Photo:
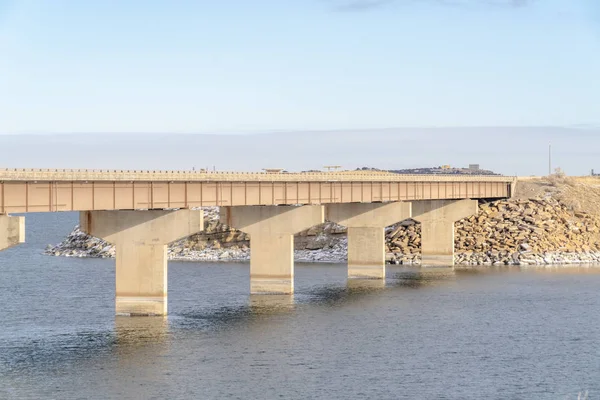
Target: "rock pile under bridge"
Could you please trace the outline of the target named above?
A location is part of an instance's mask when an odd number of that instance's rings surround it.
[[[567,206],[552,198],[523,200],[505,200],[479,205],[479,214],[466,218],[455,223],[455,259],[457,264],[478,265],[488,264],[509,265],[575,263],[600,261],[600,218],[585,213],[571,211]],[[386,236],[388,251],[392,254],[390,258],[393,263],[416,263],[420,261],[421,234],[420,224],[412,220],[406,220],[389,229]]]
[[[459,221],[455,225],[455,258],[458,265],[527,265],[583,263],[600,261],[600,218],[572,209],[551,197],[526,200],[513,199],[479,204],[479,214]],[[218,208],[206,208],[205,213],[205,231],[169,245],[169,258],[179,260],[218,261],[249,260],[249,235],[228,227],[218,222]],[[295,235],[296,259],[307,261],[345,261],[347,244],[345,228],[334,223],[328,222]],[[421,231],[420,224],[413,220],[405,220],[386,229],[387,261],[396,264],[420,264]],[[47,254],[77,257],[114,257],[114,246],[100,239],[90,237],[76,228],[61,244],[47,247]]]

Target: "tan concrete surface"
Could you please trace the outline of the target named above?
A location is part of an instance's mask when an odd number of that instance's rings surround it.
[[[138,181],[142,182],[159,181],[232,181],[236,182],[253,181],[324,182],[330,181],[381,182],[403,182],[407,181],[414,182],[432,181],[451,182],[473,182],[477,183],[494,182],[502,182],[509,183],[516,180],[517,177],[481,175],[435,175],[413,174],[399,174],[383,171],[362,171],[352,170],[346,171],[289,172],[275,173],[231,171],[151,170],[102,170],[80,169],[20,169],[0,168],[0,181],[7,181]]]
[[[326,206],[326,219],[348,227],[348,277],[363,279],[367,278],[376,279],[385,279],[385,227],[411,217],[411,203],[394,202],[392,203],[364,203],[334,204]]]
[[[384,228],[362,227],[348,227],[347,231],[348,233],[348,278],[358,278],[385,279],[385,235]]]
[[[250,268],[250,288],[251,294],[293,294],[294,282],[293,284],[294,270],[293,235],[301,231],[324,222],[324,211],[322,206],[309,205],[297,207],[289,206],[243,206],[222,208],[220,218],[221,222],[229,226],[250,234],[250,249],[251,253]]]
[[[0,213],[43,212],[105,210],[173,209],[209,206],[289,205],[388,202],[439,199],[492,198],[505,198],[510,196],[513,178],[498,176],[465,176],[405,175],[367,171],[352,171],[320,173],[230,173],[183,171],[98,171],[76,170],[0,170]]]
[[[25,217],[21,216],[9,216],[0,214],[0,251],[17,245],[25,242]]]
[[[435,267],[452,267],[454,264],[454,222],[466,217],[477,214],[478,210],[478,201],[466,199],[464,200],[434,200],[413,202],[412,209],[412,218],[421,223],[421,228],[422,266],[426,267],[430,266]]]
[[[80,225],[82,230],[91,235],[102,238],[116,245],[116,315],[167,315],[167,244],[203,230],[203,210],[181,210],[177,211],[157,210],[155,211],[89,211],[80,213]]]
[[[335,204],[327,205],[325,218],[330,221],[334,222],[347,227],[379,227],[383,228],[411,217],[411,202],[391,202],[389,203],[357,203]]]

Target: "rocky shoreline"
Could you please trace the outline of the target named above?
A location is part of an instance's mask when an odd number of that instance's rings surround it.
[[[48,245],[44,253],[48,255],[57,256],[87,258],[115,258],[115,246],[98,238],[90,236],[82,232],[77,225],[62,243],[55,245]],[[179,241],[168,246],[168,260],[181,261],[213,262],[246,261],[250,261],[250,247],[245,245],[225,247],[217,246],[198,249],[184,241]],[[302,262],[340,262],[345,261],[346,257],[347,242],[345,238],[326,250],[295,250],[295,260]]]
[[[204,231],[185,239],[173,243],[168,246],[167,252],[169,260],[180,261],[214,262],[249,261],[250,257],[249,237],[245,233],[229,228],[219,222],[219,207],[204,207]],[[295,260],[302,262],[342,262],[346,260],[347,242],[345,235],[345,228],[339,227],[337,231],[324,226],[319,229],[310,230],[302,233],[310,240],[296,241]],[[79,226],[75,226],[72,232],[60,243],[56,245],[48,245],[44,253],[48,255],[85,258],[114,258],[116,249],[114,245],[99,238],[93,237],[80,230]],[[318,230],[320,234],[312,234]],[[336,224],[328,224],[332,227]]]
[[[479,214],[459,221],[455,225],[455,261],[457,265],[562,265],[600,263],[600,218],[581,211],[573,211],[569,206],[549,196],[526,200],[512,199],[479,204]],[[218,223],[218,208],[205,208],[205,231],[169,245],[168,254],[170,260],[210,262],[221,261],[247,261],[250,256],[249,235]],[[302,232],[295,236],[295,260],[307,262],[345,262],[347,252],[346,229],[334,223],[329,222]],[[420,226],[415,220],[407,220],[386,228],[386,261],[391,264],[420,265]],[[110,258],[115,256],[115,247],[100,239],[89,236],[76,227],[61,244],[47,247],[45,253],[53,256]]]

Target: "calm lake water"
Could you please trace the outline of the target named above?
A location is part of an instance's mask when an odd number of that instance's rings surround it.
[[[56,258],[40,255],[46,244],[60,241],[75,224],[76,214],[28,214],[28,243],[0,253],[0,399],[24,398],[231,399],[576,399],[579,392],[588,391],[590,400],[600,397],[600,274],[597,268],[576,268],[545,270],[485,270],[427,274],[399,267],[389,267],[385,286],[372,282],[347,282],[345,265],[318,264],[297,266],[294,298],[274,296],[249,297],[248,264],[169,263],[169,318],[114,317],[114,260]]]

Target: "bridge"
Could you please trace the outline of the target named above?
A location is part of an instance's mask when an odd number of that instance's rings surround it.
[[[23,243],[25,234],[24,217],[8,215],[14,213],[79,211],[81,229],[91,235],[101,238],[116,245],[116,314],[143,315],[164,315],[167,311],[167,244],[203,230],[203,211],[199,207],[220,206],[220,222],[249,234],[251,242],[250,291],[258,294],[293,293],[293,234],[330,220],[348,228],[348,278],[385,279],[385,227],[412,217],[422,224],[422,266],[452,266],[454,262],[454,222],[477,213],[477,200],[512,197],[517,179],[503,176],[431,175],[405,175],[373,171],[239,173],[196,171],[57,170],[41,169],[0,169],[0,250]]]

